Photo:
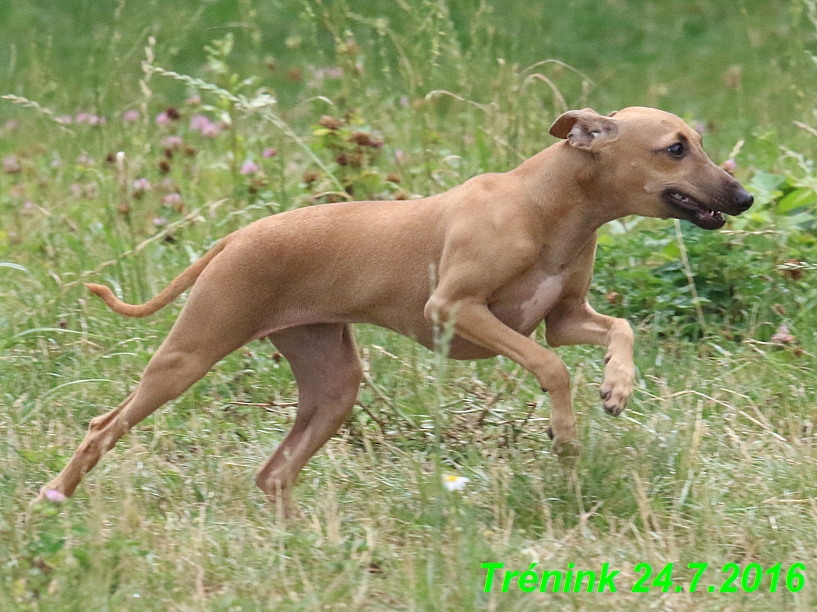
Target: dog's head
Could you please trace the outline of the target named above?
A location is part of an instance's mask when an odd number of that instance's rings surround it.
[[[605,200],[615,201],[621,215],[634,214],[653,217],[685,219],[705,229],[719,229],[726,223],[723,214],[737,215],[747,210],[753,203],[753,197],[738,181],[710,160],[703,149],[701,136],[676,115],[650,108],[630,107],[603,117],[591,109],[565,112],[550,128],[551,135],[567,140],[569,146],[587,153],[587,163],[595,165],[591,170],[597,177],[596,183],[605,189]]]

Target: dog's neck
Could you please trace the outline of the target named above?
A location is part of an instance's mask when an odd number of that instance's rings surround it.
[[[560,236],[560,243],[581,246],[594,238],[599,227],[608,222],[626,215],[625,204],[617,201],[614,186],[606,186],[599,181],[598,170],[593,163],[589,153],[575,149],[566,142],[559,142],[527,160],[512,172],[524,186],[523,191],[539,213],[541,226],[547,237]]]

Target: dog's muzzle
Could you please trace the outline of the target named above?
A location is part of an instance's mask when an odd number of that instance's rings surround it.
[[[718,205],[709,205],[680,190],[671,188],[664,191],[662,195],[665,202],[678,213],[679,218],[688,220],[703,229],[712,230],[720,229],[726,222],[723,214],[738,215],[749,209],[752,205],[754,200],[752,195],[742,187],[739,187],[728,201],[719,199]]]

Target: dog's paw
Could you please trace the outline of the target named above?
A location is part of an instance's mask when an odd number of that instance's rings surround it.
[[[31,506],[37,506],[50,503],[58,504],[64,502],[67,498],[64,494],[57,490],[52,488],[43,487],[37,497],[31,501]]]
[[[634,374],[634,368],[632,364],[624,364],[614,359],[610,359],[605,368],[604,379],[599,390],[600,397],[603,401],[604,410],[613,416],[618,416],[625,408],[633,392]]]
[[[562,440],[557,437],[553,442],[553,448],[557,458],[561,466],[568,471],[575,470],[581,457],[581,446],[578,439]]]
[[[564,453],[573,454],[579,446],[577,433],[575,428],[575,424],[561,424],[555,432],[553,426],[548,427],[546,431],[547,435],[553,442],[553,447],[554,451],[558,456]]]

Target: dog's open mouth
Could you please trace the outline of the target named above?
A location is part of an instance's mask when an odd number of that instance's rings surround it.
[[[710,209],[690,196],[671,189],[664,192],[663,196],[665,201],[672,207],[683,212],[681,218],[686,219],[704,229],[712,230],[719,229],[725,225],[725,218],[721,212]]]

